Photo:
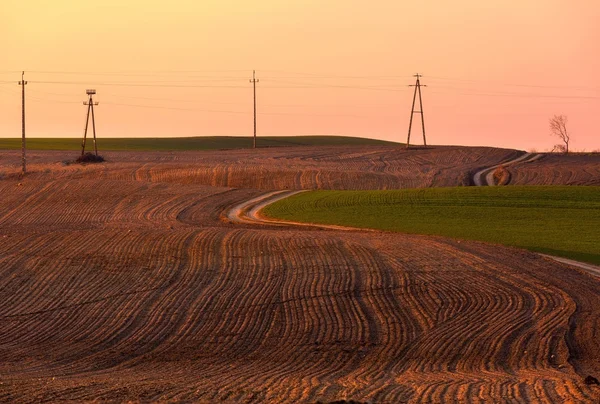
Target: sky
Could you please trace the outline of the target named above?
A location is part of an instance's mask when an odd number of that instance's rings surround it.
[[[555,114],[567,115],[572,136],[571,149],[583,151],[600,150],[600,3],[596,0],[412,0],[257,0],[253,2],[238,0],[104,0],[95,2],[64,0],[0,0],[0,137],[21,137],[21,71],[26,71],[27,137],[82,137],[86,114],[86,88],[96,88],[97,137],[145,137],[253,135],[253,109],[252,70],[257,70],[257,136],[296,135],[344,135],[406,142],[413,95],[414,73],[422,74],[423,109],[428,143],[494,146],[543,151],[560,142],[549,135],[549,119]],[[420,116],[416,115],[410,142],[422,143]]]

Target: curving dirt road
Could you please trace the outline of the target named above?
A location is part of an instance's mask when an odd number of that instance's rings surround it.
[[[283,224],[290,225],[287,222],[267,219],[262,217],[259,220],[258,212],[267,205],[304,191],[284,191],[274,191],[263,194],[246,201],[240,203],[227,209],[223,214],[231,223],[240,223],[265,224],[276,225]]]
[[[274,191],[257,197],[228,209],[225,214],[230,221],[234,223],[249,223],[257,225],[282,225],[308,227],[341,230],[366,231],[377,231],[374,230],[322,224],[278,220],[266,217],[261,214],[262,209],[271,204],[296,194],[304,191]],[[539,255],[561,263],[573,266],[582,269],[595,276],[600,277],[600,266],[565,258],[540,253]]]
[[[532,153],[526,153],[518,157],[493,166],[484,168],[476,172],[473,176],[473,182],[475,186],[495,186],[493,175],[494,175],[494,170],[502,166],[507,166],[519,163],[531,162],[537,160],[543,156],[542,154]]]
[[[266,206],[299,193],[307,191],[303,190],[301,191],[275,191],[266,193],[247,201],[242,202],[227,209],[223,214],[229,222],[242,224],[286,226],[296,226],[308,228],[328,229],[333,230],[360,231],[374,231],[369,229],[362,229],[333,225],[306,223],[291,221],[280,220],[269,218],[260,213]]]
[[[584,270],[593,275],[600,278],[600,266],[595,265],[574,260],[566,258],[549,255],[540,253],[540,255],[561,263],[577,267]]]

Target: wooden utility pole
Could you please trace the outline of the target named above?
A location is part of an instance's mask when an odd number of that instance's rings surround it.
[[[85,152],[86,139],[89,123],[90,113],[91,111],[93,134],[93,138],[95,153],[96,156],[98,156],[96,137],[95,121],[94,112],[94,105],[98,105],[98,102],[93,102],[93,97],[96,93],[96,89],[87,89],[86,94],[90,97],[86,103],[84,100],[83,105],[88,105],[85,128],[82,143],[82,151],[81,155],[84,156]]]
[[[256,77],[256,72],[257,71],[253,70],[253,77],[250,81],[253,85],[253,91],[254,113],[254,121],[253,148],[256,148],[257,136],[257,114],[256,93],[256,85],[259,81]]]
[[[24,70],[22,73],[22,80],[17,83],[22,86],[22,174],[24,175],[26,172],[26,145],[25,122],[25,86],[28,82],[24,80]]]
[[[416,81],[415,85],[410,85],[410,87],[415,87],[411,112],[410,120],[409,124],[408,137],[406,145],[406,148],[409,148],[410,142],[410,138],[412,127],[413,117],[415,113],[421,114],[422,127],[424,147],[426,144],[425,126],[424,122],[423,107],[421,90],[421,86],[426,87],[426,85],[422,85],[420,82],[421,75],[417,73],[414,77],[416,77]],[[418,91],[419,99],[420,110],[415,110],[415,105],[417,93]]]

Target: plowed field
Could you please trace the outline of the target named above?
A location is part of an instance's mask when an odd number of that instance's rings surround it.
[[[600,388],[583,382],[587,376],[600,377],[600,283],[591,275],[521,250],[431,237],[376,232],[323,230],[227,223],[222,216],[228,208],[264,193],[259,189],[308,188],[370,188],[453,185],[470,171],[515,155],[508,150],[453,148],[408,151],[385,148],[318,148],[200,153],[106,153],[109,163],[84,167],[59,163],[70,156],[59,152],[31,153],[31,175],[18,180],[18,154],[0,152],[0,309],[0,401],[32,402],[74,400],[155,400],[272,402],[327,401],[346,399],[380,402],[503,401],[598,402]]]
[[[507,167],[511,177],[510,184],[521,185],[600,185],[600,152],[591,154],[545,155],[540,159]]]
[[[156,182],[165,182],[256,189],[386,189],[465,185],[470,184],[472,173],[481,168],[500,163],[521,153],[514,150],[490,148],[438,147],[434,149],[410,150],[401,147],[379,146],[322,146],[318,147],[286,147],[265,149],[198,152],[112,152],[102,153],[109,162],[100,166],[67,165],[63,163],[78,157],[74,152],[29,152],[29,170],[32,178],[80,178],[91,176],[98,178]],[[20,151],[5,151],[0,154],[0,176],[10,177],[20,173]]]

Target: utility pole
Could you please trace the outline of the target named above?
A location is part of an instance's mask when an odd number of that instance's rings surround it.
[[[17,83],[22,86],[22,174],[24,175],[26,172],[26,146],[25,123],[25,86],[28,82],[24,80],[24,71],[22,71],[22,80]]]
[[[416,81],[415,85],[411,85],[408,87],[415,87],[411,112],[411,115],[409,124],[408,137],[406,147],[408,150],[410,143],[410,138],[412,126],[413,118],[414,114],[417,113],[421,114],[422,127],[424,147],[428,145],[426,143],[425,128],[423,110],[422,96],[421,91],[421,87],[428,87],[420,83],[420,79],[421,75],[417,73],[413,76],[416,77]],[[420,110],[415,110],[415,105],[417,93],[418,91],[419,98]]]
[[[88,107],[86,121],[83,139],[82,142],[82,151],[81,155],[84,156],[85,152],[86,138],[88,129],[90,114],[91,111],[94,144],[95,154],[97,157],[98,155],[96,139],[96,134],[94,112],[94,105],[98,105],[98,102],[93,102],[93,97],[96,93],[96,89],[86,89],[86,94],[90,97],[86,103],[84,100],[83,105],[89,106]]]
[[[257,134],[257,114],[256,93],[256,85],[259,81],[256,77],[256,72],[257,71],[253,70],[253,77],[250,81],[253,85],[253,90],[254,112],[254,129],[253,144],[253,148],[256,148]]]

